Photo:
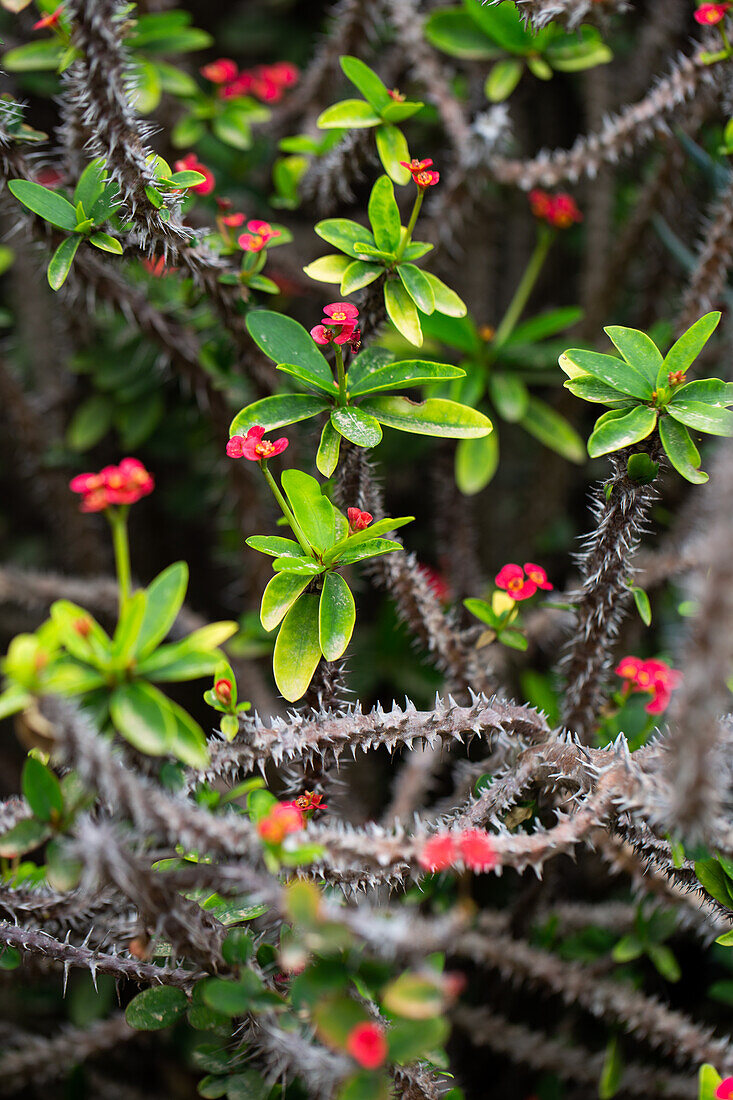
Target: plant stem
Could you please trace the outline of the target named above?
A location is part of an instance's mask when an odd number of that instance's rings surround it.
[[[399,263],[408,244],[410,243],[412,234],[414,230],[424,197],[424,190],[419,188],[418,189],[414,204],[406,230],[405,237],[397,249],[395,262]]]
[[[116,509],[107,509],[106,513],[112,532],[119,598],[119,610],[121,614],[131,594],[131,575],[127,523],[128,507],[121,507]]]
[[[334,346],[338,378],[339,396],[339,405],[346,405],[346,383],[343,358],[341,347],[336,344]]]
[[[489,362],[492,362],[503,345],[510,337],[519,320],[541,271],[551,246],[556,236],[556,231],[540,226],[536,245],[521,280],[503,318],[498,327],[490,347]]]
[[[307,539],[268,468],[266,460],[261,460],[260,467],[267,482],[273,494],[298,541],[307,556],[315,558],[315,551]]]

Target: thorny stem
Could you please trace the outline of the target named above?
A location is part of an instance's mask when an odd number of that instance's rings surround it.
[[[346,382],[342,350],[340,346],[336,344],[334,345],[338,379],[339,395],[339,405],[346,405]]]
[[[414,204],[406,230],[405,235],[396,252],[395,257],[395,262],[399,263],[402,259],[405,249],[410,242],[412,234],[414,230],[424,197],[424,189],[418,188]]]
[[[299,543],[307,556],[314,557],[314,550],[297,521],[275,481],[267,466],[267,461],[263,459],[260,463],[261,470],[273,494]]]
[[[112,532],[115,561],[118,584],[120,615],[124,610],[131,593],[131,575],[127,521],[128,507],[124,506],[117,509],[107,509],[106,513]]]
[[[502,320],[497,329],[491,345],[491,361],[511,335],[525,307],[541,271],[557,232],[547,227],[540,227],[536,245],[520,282]]]

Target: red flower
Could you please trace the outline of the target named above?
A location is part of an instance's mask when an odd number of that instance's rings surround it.
[[[433,159],[418,160],[414,158],[409,162],[399,162],[402,166],[408,168],[411,174],[413,179],[419,190],[423,190],[438,183],[441,175],[435,171],[427,171],[433,163]]]
[[[430,837],[424,845],[417,860],[423,868],[432,873],[445,870],[451,866],[455,860],[458,852],[454,835],[448,832],[437,833]]]
[[[379,1024],[372,1022],[363,1022],[355,1026],[350,1032],[347,1039],[347,1050],[357,1063],[365,1069],[372,1070],[376,1069],[384,1063],[387,1057],[388,1049],[384,1028]]]
[[[284,61],[280,61],[268,66],[266,70],[270,80],[284,88],[293,87],[297,82],[300,74],[297,66],[290,62]]]
[[[214,687],[214,693],[220,703],[228,706],[232,700],[232,684],[229,679],[223,678],[216,681]]]
[[[316,343],[320,345],[327,345],[333,341],[334,333],[331,329],[326,327],[322,324],[314,326],[310,331],[310,334]]]
[[[32,29],[35,30],[47,29],[56,26],[59,22],[64,6],[62,3],[55,11],[44,16],[35,23],[33,25]]]
[[[247,228],[248,232],[241,234],[238,239],[239,246],[245,251],[258,252],[265,248],[271,239],[280,235],[281,231],[273,229],[271,225],[267,222],[259,220],[251,220],[247,222]]]
[[[203,175],[206,178],[201,183],[193,186],[187,189],[202,195],[208,195],[215,189],[215,178],[211,170],[201,163],[198,159],[195,153],[192,152],[175,162],[175,167],[176,171],[195,171]]]
[[[359,313],[358,309],[350,303],[344,302],[334,302],[324,307],[324,316],[320,325],[315,326],[311,331],[311,335],[316,343],[323,345],[333,342],[340,345],[350,343],[354,351],[359,347],[361,337],[360,331],[356,323]]]
[[[349,530],[351,534],[364,530],[373,522],[373,514],[354,507],[348,507],[347,512],[349,526]]]
[[[164,257],[161,256],[155,259],[151,258],[143,258],[142,262],[144,267],[153,275],[159,278],[177,270],[178,268],[167,266]]]
[[[304,820],[302,812],[292,803],[277,803],[267,815],[258,822],[257,829],[261,837],[267,842],[273,844],[281,844],[287,835],[301,830],[304,826]]]
[[[546,222],[554,228],[565,229],[582,220],[582,215],[573,198],[570,194],[563,193],[553,196],[543,190],[535,189],[529,195],[531,210],[535,217]]]
[[[533,563],[527,562],[524,565],[524,569],[529,580],[537,585],[538,588],[549,591],[553,590],[553,585],[548,580],[546,572],[542,567]]]
[[[629,682],[625,691],[650,693],[652,698],[645,708],[646,712],[654,715],[663,713],[670,703],[672,691],[678,686],[681,680],[681,673],[671,668],[664,662],[654,659],[643,661],[630,655],[621,660],[615,673]]]
[[[112,505],[128,505],[136,502],[153,491],[155,482],[142,463],[132,458],[126,458],[117,466],[104,467],[98,474],[88,473],[75,476],[69,484],[71,491],[82,495],[81,512],[101,511]]]
[[[242,213],[233,213],[229,214],[223,215],[221,219],[222,223],[228,227],[235,228],[243,224],[246,216]]]
[[[733,1077],[727,1077],[721,1081],[716,1090],[715,1093],[716,1100],[733,1100]]]
[[[507,591],[514,600],[519,601],[532,597],[536,592],[538,587],[535,580],[525,578],[524,572],[520,566],[513,563],[509,563],[503,567],[496,576],[495,582],[498,587]]]
[[[498,860],[496,850],[489,834],[483,830],[475,829],[468,829],[460,833],[457,840],[458,850],[463,863],[473,871],[489,871],[497,865]]]
[[[725,12],[731,7],[730,3],[702,3],[694,15],[695,20],[705,26],[713,26],[725,18]]]
[[[249,429],[246,436],[236,435],[232,436],[226,445],[226,452],[229,457],[236,458],[243,457],[252,461],[259,461],[266,460],[282,453],[287,448],[289,441],[285,436],[273,442],[262,439],[265,432],[264,427],[257,425]]]
[[[404,94],[399,91],[396,87],[395,89],[387,89],[387,93],[392,100],[399,103],[404,102],[406,98]]]
[[[47,188],[54,190],[62,186],[66,179],[66,176],[59,169],[52,166],[47,166],[38,169],[33,175],[34,181]]]
[[[433,165],[433,160],[431,159],[418,160],[417,158],[413,158],[410,162],[400,162],[401,166],[406,167],[414,175],[423,171]]]
[[[206,79],[217,85],[227,83],[232,81],[236,78],[238,71],[237,63],[232,60],[227,58],[220,58],[201,67],[199,71]]]
[[[344,302],[336,302],[325,306],[323,310],[324,316],[330,318],[332,322],[343,324],[349,324],[355,321],[359,314],[357,307],[350,303]]]
[[[416,571],[423,577],[434,596],[442,603],[448,602],[451,596],[450,587],[444,575],[426,564],[419,564]]]
[[[323,801],[323,795],[315,792],[306,790],[303,795],[296,797],[292,804],[302,812],[307,813],[316,809],[327,809],[327,805]]]

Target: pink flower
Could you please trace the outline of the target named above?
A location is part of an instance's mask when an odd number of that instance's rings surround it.
[[[440,177],[439,172],[427,170],[433,165],[433,160],[429,159],[419,160],[415,158],[408,162],[400,162],[401,165],[409,170],[415,183],[419,190],[424,190],[428,187],[436,185],[439,181]]]
[[[199,71],[206,79],[217,85],[227,83],[232,81],[236,78],[238,71],[238,66],[233,60],[226,58],[220,58],[201,67]]]
[[[494,845],[489,834],[483,830],[475,829],[468,829],[460,833],[457,841],[460,858],[467,867],[474,871],[489,871],[497,865],[498,859]]]
[[[55,11],[44,16],[35,23],[33,25],[32,29],[35,30],[47,29],[58,25],[64,6],[62,3]]]
[[[542,567],[533,563],[527,562],[524,565],[524,569],[529,580],[537,585],[538,588],[549,591],[553,590],[553,585],[548,580],[546,572]]]
[[[716,1090],[715,1093],[716,1100],[733,1100],[733,1077],[727,1077],[721,1081]]]
[[[228,227],[233,228],[240,227],[244,222],[246,216],[242,213],[232,213],[221,216],[222,223]]]
[[[348,324],[355,321],[359,314],[358,308],[348,302],[336,302],[325,306],[323,310],[324,316],[330,318],[331,321],[341,324]]]
[[[310,330],[310,334],[315,342],[320,345],[326,345],[331,343],[334,337],[334,333],[331,329],[324,326],[323,323],[315,326]]]
[[[507,591],[514,600],[519,601],[532,597],[537,592],[537,584],[534,580],[525,578],[523,569],[518,564],[510,563],[504,566],[496,576],[495,582],[498,587]]]
[[[286,836],[301,830],[304,826],[303,813],[292,803],[277,803],[267,815],[258,822],[257,829],[259,834],[268,844],[281,844]]]
[[[333,342],[340,345],[350,343],[355,351],[359,346],[360,340],[360,332],[356,323],[359,313],[358,308],[347,302],[334,302],[324,307],[322,323],[311,330],[311,334],[317,343],[322,344]],[[330,337],[326,339],[326,333],[330,329]]]
[[[425,870],[433,873],[447,869],[452,865],[457,856],[457,848],[454,835],[448,832],[434,834],[425,843],[418,857],[418,861]]]
[[[176,171],[195,171],[203,175],[206,178],[202,182],[187,189],[202,195],[208,195],[215,189],[215,178],[211,170],[201,163],[198,159],[195,153],[192,152],[175,162],[175,167]]]
[[[351,534],[364,530],[373,522],[373,514],[350,506],[347,510],[347,514],[349,525],[349,530]]]
[[[273,229],[271,225],[267,222],[259,220],[251,220],[247,222],[247,231],[239,236],[238,241],[239,246],[245,251],[258,252],[265,248],[271,239],[280,235],[281,231]]]
[[[81,512],[94,512],[101,511],[112,505],[131,505],[154,490],[154,480],[140,461],[132,458],[126,458],[117,466],[107,466],[98,473],[87,473],[75,476],[69,484],[71,491],[82,495]]]
[[[297,66],[290,62],[284,61],[280,61],[266,68],[270,80],[284,88],[293,87],[297,82],[300,74]]]
[[[262,439],[266,431],[263,426],[256,425],[249,429],[246,436],[236,435],[232,436],[226,445],[226,452],[229,457],[236,458],[243,457],[251,461],[259,461],[266,460],[282,453],[287,448],[289,441],[285,436],[273,442]]]
[[[582,215],[573,198],[568,193],[563,193],[553,196],[547,192],[540,189],[530,191],[529,197],[531,209],[535,217],[546,222],[554,228],[566,229],[578,222],[582,221]]]
[[[648,713],[654,715],[663,713],[669,705],[672,691],[680,684],[682,676],[680,672],[673,669],[664,662],[654,659],[644,661],[632,656],[627,656],[620,661],[615,673],[628,681],[626,692],[642,692],[651,694],[652,698],[645,708]]]
[[[723,20],[731,5],[727,3],[704,3],[695,11],[694,16],[695,20],[700,24],[705,25],[714,25]]]
[[[387,1057],[388,1049],[384,1027],[374,1022],[364,1022],[356,1025],[349,1033],[346,1046],[349,1053],[359,1065],[368,1070],[373,1070],[383,1065]]]

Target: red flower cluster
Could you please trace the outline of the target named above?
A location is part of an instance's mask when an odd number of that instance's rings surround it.
[[[558,229],[566,229],[583,220],[583,216],[573,198],[570,194],[562,193],[553,196],[541,189],[534,189],[529,195],[531,210],[535,217]]]
[[[615,671],[621,677],[627,681],[626,692],[643,692],[652,694],[652,699],[645,709],[647,713],[655,715],[663,713],[669,705],[671,693],[679,684],[682,678],[681,673],[672,669],[664,662],[654,659],[643,661],[636,657],[628,656],[621,660]]]
[[[316,809],[328,809],[327,805],[323,801],[323,795],[310,791],[305,791],[303,795],[297,797],[291,802],[285,803],[285,805],[294,805],[297,809],[303,813],[307,813]]]
[[[344,302],[335,302],[324,307],[322,322],[309,331],[316,344],[325,345],[333,342],[340,345],[349,343],[353,350],[357,350],[361,339],[360,330],[356,322],[359,315],[358,309],[350,303]]]
[[[547,574],[543,568],[533,563],[526,562],[523,569],[519,565],[512,563],[505,565],[496,576],[495,582],[498,587],[507,591],[514,600],[519,601],[532,597],[536,592],[538,588],[549,591],[553,589],[547,578]]]
[[[107,466],[98,473],[84,473],[73,478],[69,484],[71,491],[82,495],[81,511],[89,513],[101,511],[112,505],[131,505],[154,490],[154,481],[141,462],[133,458],[126,458],[117,466]]]
[[[704,3],[694,12],[694,17],[697,22],[702,25],[714,25],[722,21],[731,6],[727,1],[723,3]]]
[[[294,803],[279,803],[272,808],[269,813],[258,822],[257,829],[261,837],[267,842],[273,844],[281,844],[288,835],[301,830],[304,826],[304,818],[300,809],[296,807]]]
[[[351,506],[347,511],[350,535],[367,528],[373,521],[373,515],[370,513]]]
[[[727,1077],[721,1081],[716,1090],[715,1093],[716,1100],[733,1100],[733,1077]]]
[[[219,86],[219,95],[223,100],[251,94],[264,103],[275,103],[281,100],[286,90],[297,83],[299,76],[299,70],[293,63],[283,61],[267,66],[260,66],[251,70],[239,70],[237,64],[232,59],[221,58],[202,67],[200,71],[205,78]]]
[[[239,458],[243,457],[251,461],[260,461],[268,459],[280,454],[287,448],[289,441],[285,436],[273,442],[264,440],[265,428],[256,424],[248,431],[246,436],[236,435],[232,436],[226,446],[226,454],[232,458]]]
[[[205,177],[203,182],[187,189],[202,195],[208,195],[215,189],[215,178],[211,170],[200,162],[195,153],[192,152],[175,162],[175,167],[176,171],[197,171]]]
[[[154,276],[158,278],[164,277],[168,274],[177,270],[177,268],[166,265],[165,258],[161,256],[154,259],[146,257],[142,259],[143,266]]]
[[[436,171],[427,170],[434,164],[432,159],[419,160],[414,158],[409,162],[400,162],[401,165],[409,170],[418,189],[423,190],[438,183],[441,175]]]
[[[354,1026],[347,1037],[347,1049],[349,1053],[359,1065],[368,1070],[373,1070],[383,1065],[387,1058],[388,1050],[385,1029],[380,1025],[374,1022],[363,1022]]]
[[[490,834],[480,829],[466,829],[456,833],[450,832],[436,833],[427,840],[418,858],[421,866],[431,873],[448,869],[460,862],[473,871],[482,872],[492,870],[498,863],[497,854]]]
[[[265,248],[271,239],[281,235],[280,230],[275,230],[268,222],[260,220],[249,220],[246,227],[247,232],[241,234],[238,239],[239,246],[245,251],[258,252]],[[237,219],[244,216],[236,215],[228,215],[230,221],[223,219],[226,224],[236,224],[230,219]]]
[[[58,25],[64,6],[62,3],[55,11],[44,16],[35,23],[33,25],[32,29],[35,30],[47,29]]]

